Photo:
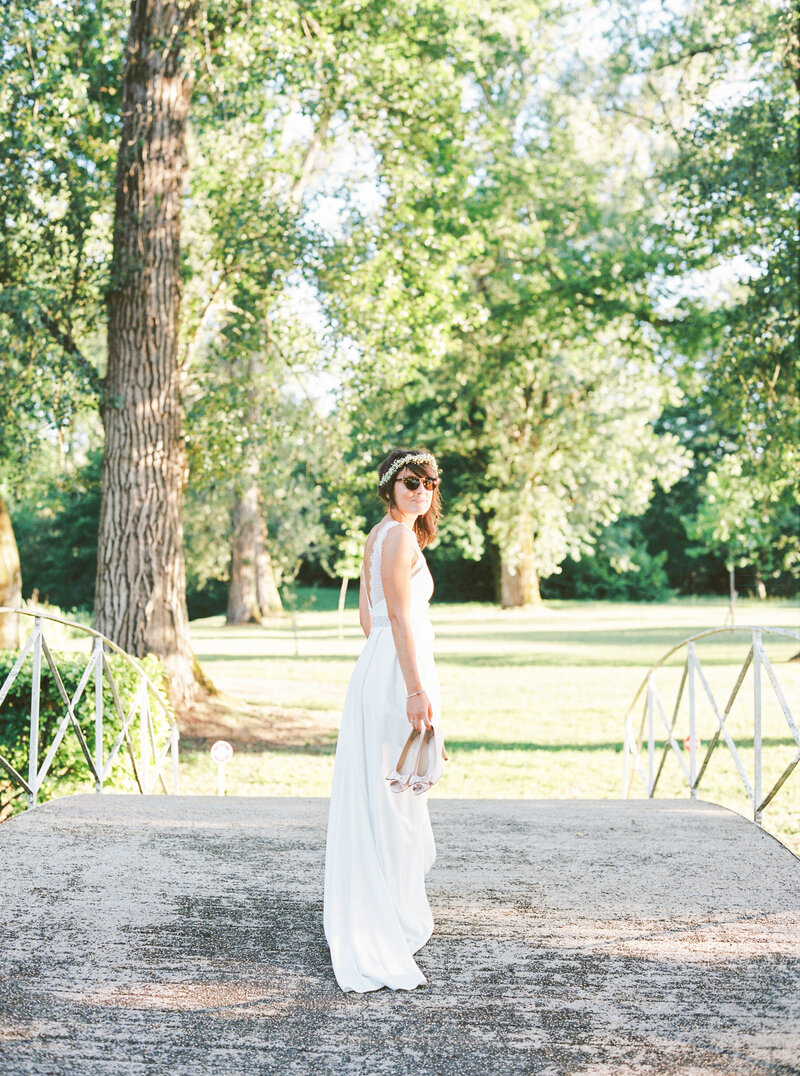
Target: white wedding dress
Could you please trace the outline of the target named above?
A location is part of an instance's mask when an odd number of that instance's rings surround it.
[[[435,860],[435,846],[428,813],[427,794],[416,795],[409,789],[397,794],[390,790],[385,776],[393,769],[411,728],[406,715],[406,687],[399,665],[381,582],[381,550],[389,528],[406,525],[387,516],[376,534],[365,579],[372,618],[371,631],[352,674],[346,696],[337,745],[329,813],[325,869],[324,926],[336,978],[342,990],[364,992],[381,988],[411,989],[427,982],[412,956],[431,937],[433,922],[423,879]],[[434,723],[438,726],[440,711],[440,687],[433,657],[433,632],[427,610],[434,585],[424,557],[419,550],[411,571],[411,616],[418,671],[432,706]]]

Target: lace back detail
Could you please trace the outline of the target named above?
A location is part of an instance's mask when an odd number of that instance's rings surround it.
[[[391,527],[403,525],[398,521],[390,519],[382,525],[375,538],[369,561],[369,578],[370,604],[372,608],[384,599],[384,595],[381,577],[381,552],[384,539]]]

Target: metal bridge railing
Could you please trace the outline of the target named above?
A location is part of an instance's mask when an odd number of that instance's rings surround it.
[[[26,792],[28,809],[36,805],[39,792],[67,730],[71,727],[77,738],[88,769],[95,781],[95,791],[102,794],[104,784],[118,759],[123,743],[127,750],[138,789],[143,794],[149,794],[159,782],[165,793],[169,792],[162,767],[169,754],[172,765],[172,793],[178,793],[178,729],[171,710],[162,692],[138,662],[110,640],[94,630],[58,617],[26,610],[0,607],[0,613],[13,613],[33,619],[33,628],[0,690],[0,707],[30,654],[32,662],[30,720],[27,779],[0,754],[0,765]],[[93,641],[84,671],[72,698],[68,695],[44,632],[44,621],[57,623],[91,637]],[[66,711],[39,766],[40,740],[39,718],[42,662],[43,656],[50,670]],[[137,678],[132,701],[126,713],[120,698],[118,687],[106,656],[106,649],[118,654],[136,671]],[[93,677],[94,699],[94,756],[90,750],[76,715],[75,710],[89,683]],[[113,744],[105,758],[103,730],[106,718],[103,694],[104,681],[110,690],[113,700],[113,709],[120,727]],[[153,711],[164,715],[170,722],[165,742],[158,747]],[[132,738],[138,730],[139,748],[137,753]]]
[[[752,808],[754,821],[760,825],[762,813],[800,762],[800,731],[763,645],[763,635],[780,636],[800,641],[800,633],[782,629],[744,626],[739,628],[727,627],[703,632],[684,640],[669,651],[648,671],[633,700],[626,716],[623,752],[623,797],[629,797],[634,777],[638,773],[648,797],[653,798],[670,751],[675,754],[692,798],[696,798],[698,788],[714,751],[722,739],[727,745]],[[751,632],[751,644],[724,708],[720,707],[710,687],[695,646],[697,640],[734,632]],[[763,767],[762,750],[762,671],[766,675],[797,749],[792,759],[766,794],[762,790]],[[727,722],[751,665],[753,670],[752,693],[754,772],[751,784]],[[655,674],[670,658],[685,647],[686,654],[680,683],[669,721],[656,683]],[[698,689],[707,699],[716,722],[716,727],[698,767]],[[688,694],[688,767],[675,732],[684,699]],[[644,701],[638,732],[634,727],[634,714],[642,697]],[[667,737],[657,761],[656,732]],[[642,756],[645,745],[647,754],[645,767]]]

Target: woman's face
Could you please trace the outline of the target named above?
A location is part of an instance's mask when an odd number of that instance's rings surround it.
[[[433,497],[433,490],[426,490],[421,480],[416,490],[409,490],[401,479],[408,477],[419,477],[407,465],[398,474],[394,482],[394,498],[398,509],[405,514],[423,515],[430,509]]]

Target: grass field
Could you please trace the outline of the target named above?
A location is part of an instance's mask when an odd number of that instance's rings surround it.
[[[444,777],[430,795],[453,797],[619,797],[622,783],[622,739],[625,714],[649,666],[684,637],[724,624],[726,608],[722,601],[679,601],[663,604],[553,602],[542,611],[507,611],[485,604],[433,605],[437,661],[443,688],[443,717],[450,758]],[[350,594],[341,638],[333,591],[304,592],[298,613],[255,626],[225,628],[221,617],[192,622],[195,653],[222,694],[185,723],[181,748],[181,792],[215,792],[217,771],[207,752],[215,738],[229,739],[236,751],[224,774],[227,794],[328,795],[338,722],[350,672],[364,641],[358,625],[355,593]],[[698,654],[721,710],[749,647],[749,634],[743,632],[698,642]],[[770,685],[763,676],[765,792],[797,752]],[[714,754],[701,784],[701,796],[747,815],[750,806],[728,750],[723,744]],[[800,765],[764,814],[764,827],[800,854]],[[800,642],[767,637],[766,648],[793,714],[800,717],[800,664],[787,661],[800,650]],[[736,624],[759,624],[800,631],[800,609],[788,603],[739,602]],[[728,723],[751,781],[753,772],[752,675],[750,671]],[[657,682],[667,715],[671,715],[685,649],[658,674]],[[671,797],[687,794],[678,762],[670,751],[657,795]],[[698,683],[699,731],[705,746],[717,724]],[[688,733],[688,710],[684,704],[675,733],[680,743]],[[637,780],[632,795],[644,794]]]

